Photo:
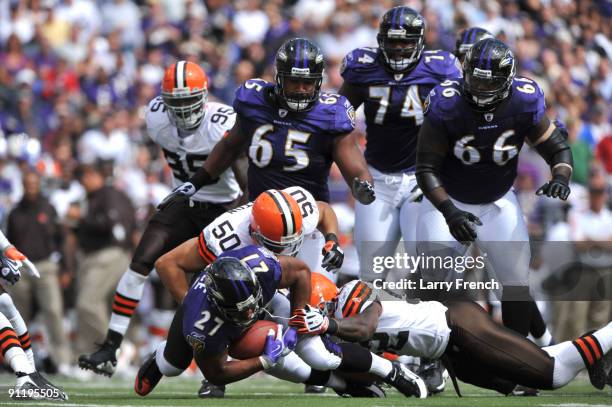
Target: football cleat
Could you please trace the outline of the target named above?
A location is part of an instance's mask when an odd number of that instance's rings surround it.
[[[421,377],[415,373],[411,372],[407,367],[396,361],[392,363],[393,367],[392,370],[384,380],[384,382],[392,386],[407,397],[415,396],[423,399],[427,397],[427,386]]]
[[[526,397],[532,397],[539,396],[539,390],[534,388],[532,388],[520,385],[517,385],[512,391],[510,394],[511,396]]]
[[[145,361],[137,373],[134,388],[136,393],[141,396],[146,396],[155,388],[163,376],[159,369],[155,360],[156,352],[153,352]]]
[[[424,381],[427,387],[428,393],[431,395],[439,393],[445,390],[444,367],[440,360],[430,360],[422,359],[421,364],[417,372],[417,373]]]
[[[342,397],[369,398],[386,398],[386,395],[383,389],[378,384],[374,383],[367,385],[362,385],[348,382],[346,388],[342,391],[334,390],[338,395]]]
[[[67,394],[60,388],[52,384],[39,373],[35,372],[28,375],[22,373],[18,374],[17,382],[15,386],[15,392],[11,397],[15,399],[52,400],[68,400]]]
[[[596,388],[600,390],[603,390],[607,382],[609,382],[609,378],[605,368],[605,363],[604,358],[600,358],[591,365],[587,366],[587,370],[591,384]]]
[[[225,392],[225,385],[218,386],[209,382],[205,379],[204,379],[200,388],[198,391],[198,398],[224,398]]]
[[[93,371],[95,373],[110,377],[115,373],[117,362],[117,357],[119,349],[116,345],[108,341],[105,341],[98,350],[90,354],[79,355],[78,364],[80,368]]]
[[[326,386],[314,385],[305,385],[305,387],[304,392],[308,394],[318,394],[325,393],[326,389]]]

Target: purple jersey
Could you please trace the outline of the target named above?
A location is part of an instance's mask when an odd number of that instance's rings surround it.
[[[462,94],[462,84],[458,81],[447,81],[435,87],[430,93],[425,115],[434,128],[447,136],[449,149],[441,170],[441,179],[445,188],[450,196],[459,201],[472,204],[490,203],[502,197],[511,187],[515,180],[519,153],[526,136],[542,119],[545,113],[545,105],[544,94],[535,81],[521,77],[516,77],[513,82],[510,96],[491,112],[479,112],[471,108]]]
[[[316,200],[329,201],[329,192],[327,182],[332,161],[333,144],[335,139],[354,130],[354,109],[345,97],[334,94],[321,94],[320,98],[310,110],[303,112],[293,112],[278,106],[274,99],[274,85],[259,79],[251,79],[237,90],[233,106],[240,119],[242,131],[251,137],[249,151],[248,187],[251,200],[255,199],[259,194],[269,189],[282,189],[292,186],[300,186],[312,193]]]
[[[204,351],[211,355],[222,353],[236,339],[241,335],[245,328],[224,320],[209,301],[204,282],[204,273],[202,272],[198,279],[193,283],[183,301],[183,334],[187,342],[197,351]],[[270,252],[263,248],[251,245],[238,249],[224,252],[217,258],[228,257],[235,257],[247,263],[255,272],[262,289],[263,305],[268,304],[274,295],[279,285],[281,277],[281,267],[277,258]]]
[[[378,48],[358,48],[347,55],[342,63],[341,74],[346,82],[356,87],[361,93],[367,125],[365,159],[373,167],[384,172],[399,172],[413,169],[415,165],[417,138],[418,131],[423,121],[423,103],[432,88],[447,78],[456,79],[462,76],[455,56],[445,51],[424,51],[418,64],[406,74],[394,74],[387,69]]]

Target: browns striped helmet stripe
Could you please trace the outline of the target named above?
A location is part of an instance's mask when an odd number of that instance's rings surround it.
[[[294,218],[290,203],[283,194],[282,192],[275,190],[269,190],[265,192],[272,198],[272,199],[278,208],[281,214],[281,218],[283,223],[283,236],[292,235],[297,232]]]
[[[179,62],[175,64],[175,88],[183,88],[187,86],[186,81],[186,71],[185,67],[187,62],[185,61],[179,61]]]
[[[361,298],[363,292],[368,290],[369,288],[366,284],[360,281],[355,285],[349,294],[345,303],[343,307],[342,312],[343,317],[347,317],[356,314],[359,308],[356,310],[353,309],[356,304],[355,299],[357,298]]]

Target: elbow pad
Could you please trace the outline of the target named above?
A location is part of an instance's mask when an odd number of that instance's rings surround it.
[[[418,160],[416,168],[416,179],[419,187],[425,194],[434,189],[442,186],[442,183],[439,177],[440,168],[442,164],[443,157],[437,154],[429,153],[418,155]]]
[[[553,168],[559,164],[565,164],[571,168],[573,165],[573,160],[571,150],[569,145],[567,142],[567,137],[564,133],[564,131],[559,128],[555,128],[549,138],[540,144],[536,146],[536,149],[540,155],[544,158],[551,168]]]

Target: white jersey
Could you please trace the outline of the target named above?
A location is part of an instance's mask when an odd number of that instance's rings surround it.
[[[182,135],[169,119],[162,98],[158,96],[149,103],[146,113],[146,124],[149,137],[162,148],[166,159],[173,172],[173,188],[177,187],[189,179],[204,162],[216,144],[233,126],[235,122],[236,115],[232,107],[216,102],[206,102],[205,107],[205,115],[199,127],[190,134]],[[203,187],[192,196],[192,200],[218,203],[229,202],[237,198],[241,191],[239,186],[231,169],[228,169],[219,176],[218,182]]]
[[[250,245],[256,245],[251,236],[250,231],[250,226],[251,210],[253,202],[247,204],[227,212],[217,218],[207,226],[201,233],[198,246],[201,254],[206,261],[212,261],[224,251],[235,249]],[[310,192],[301,187],[290,187],[282,190],[293,196],[300,208],[302,216],[302,228],[305,239],[310,235],[316,232],[319,219],[319,211],[316,201]]]
[[[396,300],[398,301],[380,301],[382,310],[375,333],[369,342],[369,347],[372,352],[378,352],[389,351],[401,355],[415,356],[436,359],[441,357],[447,346],[450,333],[446,318],[446,307],[439,302],[435,301],[412,303]],[[360,289],[355,287],[359,280],[353,280],[343,286],[338,295],[338,301],[335,312],[334,317],[340,319],[345,315],[364,312],[377,298],[373,291],[366,293],[364,291],[354,292]],[[347,301],[357,296],[359,301],[354,300],[347,306]]]

